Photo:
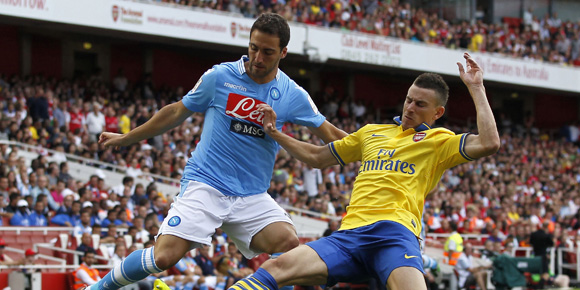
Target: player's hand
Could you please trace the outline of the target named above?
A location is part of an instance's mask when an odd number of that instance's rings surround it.
[[[117,148],[123,146],[127,146],[131,144],[125,144],[128,143],[124,141],[124,134],[113,133],[109,132],[104,132],[100,135],[98,143],[103,145],[106,147],[110,147]]]
[[[276,124],[276,120],[277,116],[275,112],[269,105],[265,104],[259,104],[257,107],[258,111],[264,114],[263,123],[263,128],[265,132],[269,135],[276,132],[277,131]]]
[[[474,59],[467,52],[463,55],[466,60],[466,71],[461,62],[457,62],[459,70],[460,77],[466,86],[470,87],[473,86],[479,86],[483,85],[483,71]]]

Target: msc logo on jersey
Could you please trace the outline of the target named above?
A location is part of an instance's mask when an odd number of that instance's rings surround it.
[[[426,137],[426,133],[422,132],[420,132],[416,133],[413,137],[413,141],[415,142],[418,142],[422,140]]]
[[[174,227],[180,224],[181,222],[181,218],[177,216],[173,216],[173,217],[169,219],[168,224],[170,226]]]
[[[270,97],[274,100],[279,100],[281,96],[281,94],[279,90],[275,87],[271,87],[273,88],[270,88],[270,92],[269,93]]]
[[[236,120],[232,120],[231,123],[230,127],[230,131],[240,134],[246,135],[254,137],[264,138],[265,134],[263,130],[260,126],[254,124],[243,122]]]

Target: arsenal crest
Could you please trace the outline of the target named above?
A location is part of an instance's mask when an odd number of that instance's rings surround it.
[[[119,7],[116,5],[115,4],[112,8],[112,15],[114,22],[116,22],[118,18],[119,14]]]
[[[235,37],[237,30],[237,24],[234,22],[232,22],[231,25],[231,33],[232,37]]]
[[[419,132],[417,133],[413,136],[413,140],[414,142],[418,142],[424,139],[426,135],[427,134],[423,132]]]

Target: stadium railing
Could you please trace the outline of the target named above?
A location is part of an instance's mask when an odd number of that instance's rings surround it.
[[[574,249],[565,248],[561,247],[557,249],[557,258],[558,272],[559,274],[563,273],[563,269],[572,270],[576,272],[576,281],[580,281],[580,263],[577,262],[580,260],[580,242],[576,242]],[[563,260],[565,256],[566,260]]]

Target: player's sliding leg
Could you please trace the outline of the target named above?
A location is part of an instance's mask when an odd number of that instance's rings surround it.
[[[118,265],[96,284],[92,285],[88,290],[115,290],[144,279],[151,274],[159,273],[175,265],[191,248],[192,242],[170,235],[162,235],[157,240],[155,247],[133,251],[122,263]]]
[[[259,270],[251,276],[247,278],[240,280],[229,288],[235,290],[273,290],[290,285],[315,285],[326,284],[328,271],[325,263],[315,251],[310,247],[306,245],[302,245],[289,252],[284,254],[277,258],[266,261]]]

